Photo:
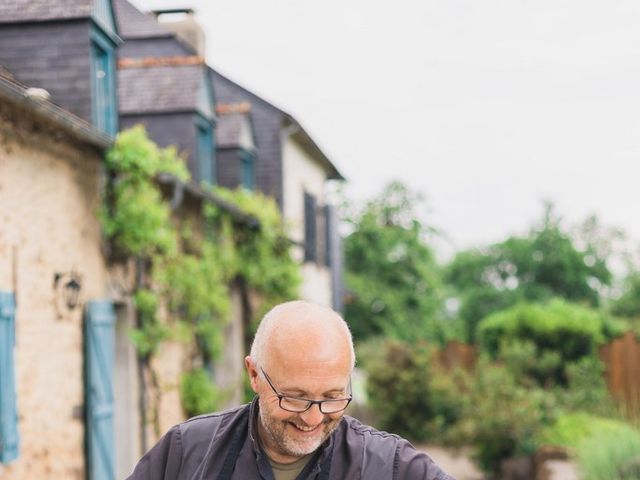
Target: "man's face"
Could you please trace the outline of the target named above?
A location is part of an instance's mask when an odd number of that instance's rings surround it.
[[[312,405],[310,409],[301,413],[295,413],[284,410],[280,407],[278,398],[262,375],[261,382],[267,387],[261,389],[259,403],[259,411],[261,440],[273,460],[286,462],[311,453],[318,449],[338,425],[343,415],[343,411],[331,414],[325,414],[321,413],[317,404]],[[271,378],[278,392],[287,396],[318,400],[344,398],[348,396],[347,386],[349,381],[344,375],[328,376],[321,375],[302,379],[299,387],[294,387],[292,381],[281,382],[292,387],[281,388],[278,380]],[[275,453],[279,458],[273,458]]]

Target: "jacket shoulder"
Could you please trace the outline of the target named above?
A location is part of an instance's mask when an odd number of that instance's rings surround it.
[[[370,426],[366,425],[351,417],[344,416],[346,427],[349,431],[347,435],[357,442],[362,442],[362,478],[371,479],[398,479],[455,480],[439,468],[427,454],[416,450],[410,442],[398,435],[378,430]]]
[[[186,448],[196,448],[199,446],[206,448],[209,444],[212,438],[220,428],[238,417],[247,406],[243,405],[223,411],[206,414],[191,418],[178,425],[182,442]]]

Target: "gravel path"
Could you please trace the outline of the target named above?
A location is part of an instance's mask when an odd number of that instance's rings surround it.
[[[422,445],[417,447],[420,450],[425,452],[430,455],[437,464],[450,475],[457,480],[484,480],[484,476],[480,470],[473,464],[470,458],[468,449],[462,449],[458,451],[453,450],[431,445]]]

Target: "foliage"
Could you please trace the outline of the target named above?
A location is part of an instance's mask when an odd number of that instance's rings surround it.
[[[555,217],[551,206],[548,206],[540,226],[532,229],[528,235],[523,237],[512,237],[483,249],[476,249],[459,252],[445,270],[445,280],[453,286],[461,304],[459,316],[467,325],[469,339],[474,341],[478,322],[486,316],[522,301],[546,301],[553,297],[561,297],[571,301],[597,306],[600,300],[600,287],[611,284],[611,277],[602,248],[598,248],[593,238],[585,240],[583,249],[578,249],[576,242],[563,228],[559,219]]]
[[[567,378],[566,388],[557,388],[556,393],[559,404],[563,411],[569,412],[582,411],[601,416],[616,416],[618,407],[607,387],[604,375],[605,365],[600,359],[595,357],[585,357],[578,361],[569,363],[565,367]]]
[[[616,315],[628,318],[640,318],[640,272],[636,271],[632,272],[625,278],[623,288],[622,294],[612,302],[611,310]]]
[[[106,167],[114,178],[108,198],[101,212],[102,225],[108,237],[125,253],[147,258],[158,252],[175,252],[177,245],[177,238],[170,220],[170,208],[162,199],[162,195],[155,181],[159,174],[171,174],[182,180],[186,180],[188,176],[184,163],[177,155],[174,148],[160,149],[149,140],[143,127],[137,126],[118,134],[114,145],[106,154]]]
[[[589,415],[583,412],[578,412],[559,417],[554,423],[546,428],[541,433],[539,441],[547,445],[554,445],[568,447],[575,455],[585,480],[637,480],[638,476],[640,463],[640,431],[620,421]]]
[[[202,234],[196,234],[191,227],[172,218],[170,203],[164,198],[157,182],[159,175],[171,175],[179,181],[189,180],[184,163],[173,148],[159,149],[147,136],[141,125],[119,134],[113,147],[107,154],[107,164],[110,180],[101,212],[101,220],[106,234],[120,255],[137,258],[138,276],[134,297],[138,318],[138,327],[131,332],[131,338],[148,369],[152,367],[149,358],[156,354],[162,342],[168,339],[181,340],[195,347],[192,369],[184,378],[182,389],[186,412],[201,411],[193,392],[205,392],[210,399],[209,391],[213,386],[206,373],[194,368],[215,358],[221,349],[223,327],[227,320],[230,305],[228,287],[235,278],[242,277],[248,288],[257,290],[269,301],[294,297],[299,280],[298,266],[291,258],[282,221],[274,202],[246,191],[232,192],[217,188],[216,194],[224,197],[231,208],[258,218],[258,228],[252,228],[235,219],[229,210],[211,202],[204,202],[201,223]]]
[[[222,398],[221,394],[210,379],[210,375],[204,368],[200,368],[182,373],[180,387],[180,396],[182,405],[186,415],[190,417],[215,411],[218,407]]]
[[[469,386],[467,402],[460,420],[455,427],[457,436],[467,442],[471,442],[475,448],[475,457],[481,467],[487,472],[497,472],[502,460],[518,454],[532,454],[538,446],[537,439],[540,431],[554,420],[555,405],[553,396],[546,391],[538,388],[526,388],[519,384],[507,368],[484,361],[476,369]]]
[[[257,219],[259,225],[255,228],[235,228],[231,235],[235,246],[237,262],[235,266],[238,274],[249,282],[250,286],[266,297],[267,309],[282,301],[296,298],[301,280],[299,265],[290,255],[290,244],[282,217],[274,200],[259,193],[251,192],[245,189],[231,190],[216,187],[214,193],[235,205],[243,212]],[[209,203],[205,208],[205,217],[216,224],[220,222],[221,209]]]
[[[170,337],[170,332],[168,327],[164,324],[157,321],[157,315],[159,299],[155,292],[147,289],[139,289],[134,296],[134,302],[138,315],[138,327],[131,332],[131,339],[141,357],[147,358],[156,353],[161,343]]]
[[[434,361],[434,351],[421,343],[412,345],[389,339],[380,345],[382,355],[370,357],[367,362],[367,370],[368,374],[367,391],[371,407],[382,428],[418,441],[423,441],[434,436],[440,436],[451,425],[457,421],[461,413],[465,399],[460,394],[459,377],[455,375],[446,375],[440,372]]]
[[[555,299],[545,304],[522,303],[501,312],[494,313],[481,322],[478,330],[481,347],[493,357],[505,360],[518,373],[527,375],[536,380],[540,385],[551,386],[557,384],[566,384],[568,378],[566,369],[569,364],[585,357],[595,356],[598,345],[613,336],[622,332],[622,325],[600,312],[589,308],[568,303],[559,299]]]
[[[620,422],[611,421],[599,428],[592,428],[589,436],[578,443],[577,450],[577,456],[579,465],[584,474],[584,480],[637,480],[639,471],[640,451],[640,431]]]
[[[400,183],[390,183],[379,196],[369,202],[348,220],[354,230],[344,241],[346,265],[345,279],[350,296],[345,306],[345,317],[355,337],[358,341],[376,335],[407,340],[434,338],[442,335],[440,323],[442,294],[439,274],[433,251],[425,241],[428,230],[417,218],[416,211],[420,199]]]

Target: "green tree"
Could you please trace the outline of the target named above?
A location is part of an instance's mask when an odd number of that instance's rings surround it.
[[[552,206],[548,205],[540,226],[534,227],[526,237],[512,237],[483,249],[476,249],[459,252],[446,268],[445,279],[452,287],[460,302],[459,317],[464,321],[469,339],[474,341],[477,323],[487,315],[511,306],[520,301],[545,301],[557,296],[575,302],[596,306],[600,303],[600,288],[611,283],[612,276],[607,266],[607,257],[595,248],[594,239],[587,239],[583,248],[579,249],[575,241],[563,228],[560,221],[554,214]]]
[[[416,209],[421,199],[400,183],[395,182],[388,185],[379,196],[368,202],[363,208],[352,215],[349,221],[353,227],[353,232],[345,239],[346,283],[350,294],[345,307],[345,316],[356,338],[361,339],[381,335],[404,340],[436,337],[442,333],[438,321],[441,310],[441,281],[433,251],[425,241],[429,232],[417,217]]]
[[[625,279],[623,283],[622,294],[612,302],[611,309],[613,314],[632,319],[636,319],[640,318],[640,272],[638,271],[631,272]]]

